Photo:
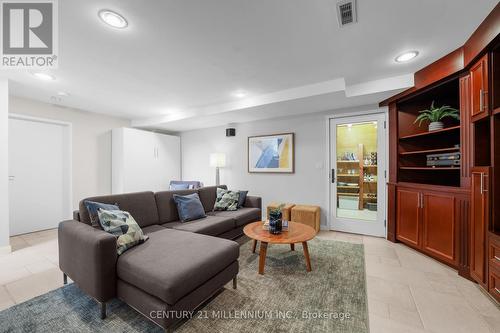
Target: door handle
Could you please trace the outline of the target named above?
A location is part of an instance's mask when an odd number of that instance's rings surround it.
[[[335,183],[335,169],[331,169],[331,182],[334,183]]]
[[[483,89],[480,89],[479,92],[479,110],[482,111],[483,111],[484,107],[484,103],[483,99],[484,99],[483,93]]]
[[[483,106],[481,110],[487,109],[488,105],[487,98],[488,91],[486,90],[481,90],[482,92],[482,101],[483,99],[482,106]]]
[[[484,193],[484,173],[480,173],[480,194],[483,195]]]
[[[488,175],[483,173],[482,175],[483,183],[483,194],[484,192],[488,192],[488,190],[489,190],[487,185],[487,181],[484,180],[488,178]]]

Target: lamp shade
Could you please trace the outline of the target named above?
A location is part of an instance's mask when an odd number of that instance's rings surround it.
[[[210,166],[213,167],[225,167],[226,165],[226,155],[223,153],[214,153],[210,154]]]

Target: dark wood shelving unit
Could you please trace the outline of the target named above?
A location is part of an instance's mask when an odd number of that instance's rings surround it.
[[[421,110],[428,109],[433,101],[436,106],[448,105],[460,110],[460,101],[459,76],[455,75],[413,96],[409,96],[396,104],[398,127],[397,148],[398,182],[409,182],[433,185],[460,187],[460,172],[460,166],[441,166],[431,167],[427,165],[427,155],[434,154],[460,152],[460,143],[461,129],[460,122],[451,118],[443,118],[444,128],[439,130],[427,131],[428,123],[422,122],[421,127],[415,121]]]
[[[401,242],[417,250],[457,269],[460,276],[476,282],[500,303],[500,262],[497,257],[500,250],[500,188],[500,3],[491,12],[463,45],[452,52],[416,72],[414,76],[415,86],[383,101],[379,105],[389,107],[389,168],[387,238],[395,242]],[[428,132],[425,126],[420,127],[414,124],[419,110],[428,109],[433,100],[436,106],[448,105],[460,110],[460,121],[446,119],[443,130]],[[460,153],[460,165],[431,167],[427,166],[427,154]]]

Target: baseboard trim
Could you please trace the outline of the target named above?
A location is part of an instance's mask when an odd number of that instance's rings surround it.
[[[12,249],[10,245],[6,246],[0,247],[0,255],[6,255],[11,253],[12,251]]]

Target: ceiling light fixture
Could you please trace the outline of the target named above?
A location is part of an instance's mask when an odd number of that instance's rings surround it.
[[[63,91],[59,91],[58,93],[57,91],[57,95],[62,97],[66,97],[69,96],[69,93]]]
[[[242,98],[247,96],[247,93],[244,91],[237,91],[233,93],[234,96],[238,98]]]
[[[51,81],[55,80],[55,76],[52,75],[47,73],[41,72],[35,72],[31,74],[41,80],[47,81]]]
[[[418,56],[419,52],[417,51],[409,51],[398,55],[395,59],[395,61],[399,63],[404,62],[410,61],[411,60]]]
[[[127,27],[128,23],[126,19],[121,15],[116,12],[109,10],[105,9],[98,11],[98,15],[101,20],[108,25],[114,28],[122,29]]]

